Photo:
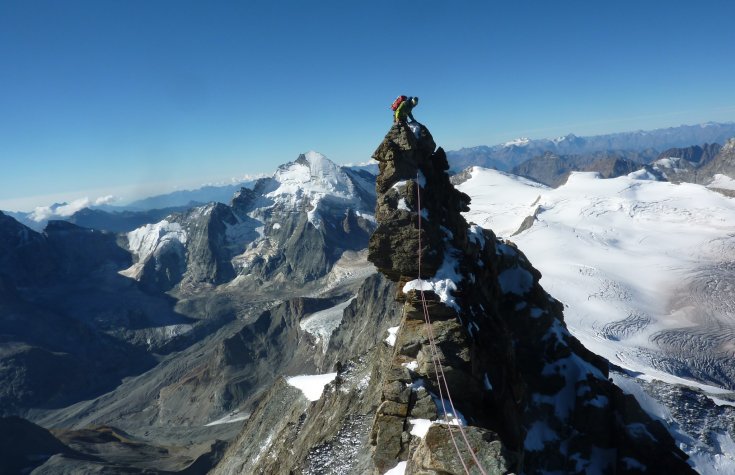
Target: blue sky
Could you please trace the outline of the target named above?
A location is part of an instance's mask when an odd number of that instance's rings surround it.
[[[125,199],[257,173],[270,173],[279,165],[310,149],[320,151],[338,163],[367,161],[391,123],[389,104],[400,93],[422,97],[414,116],[429,127],[438,143],[448,149],[506,141],[519,136],[552,137],[572,132],[583,135],[714,121],[735,121],[735,28],[735,1],[588,1],[403,1],[292,1],[189,2],[185,1],[48,1],[0,0],[0,209],[27,209],[57,201],[112,194]]]

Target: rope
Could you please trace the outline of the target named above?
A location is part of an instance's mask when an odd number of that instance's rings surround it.
[[[418,278],[420,282],[420,292],[425,322],[427,324],[429,340],[432,353],[432,358],[446,423],[455,449],[465,471],[469,475],[470,473],[469,469],[464,461],[454,436],[452,428],[446,409],[442,388],[442,382],[446,391],[450,406],[454,417],[457,421],[457,425],[467,448],[482,475],[487,475],[471,446],[457,414],[442,367],[437,347],[436,347],[430,315],[425,297],[421,275],[422,253],[422,243],[421,238],[422,222],[421,215],[422,215],[420,186],[418,172],[417,174],[417,196],[419,243],[418,256]]]
[[[420,284],[424,317],[428,329],[430,345],[432,352],[432,361],[436,376],[440,399],[447,427],[454,447],[458,457],[467,475],[471,475],[469,469],[464,461],[454,435],[448,415],[443,394],[442,386],[440,382],[440,376],[441,361],[439,361],[438,353],[435,346],[433,336],[433,331],[431,327],[431,322],[425,301],[421,276],[422,251],[421,228],[421,204],[420,191],[417,191],[418,201],[418,227],[419,231],[418,264],[418,277]],[[417,175],[417,190],[420,190],[419,180]],[[452,407],[453,416],[458,419],[456,412]],[[443,378],[443,369],[441,375]]]

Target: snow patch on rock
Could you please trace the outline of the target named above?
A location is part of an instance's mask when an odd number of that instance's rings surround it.
[[[316,401],[320,399],[322,395],[325,386],[331,382],[336,378],[337,374],[336,372],[318,375],[304,375],[287,378],[287,383],[299,389],[309,401]]]

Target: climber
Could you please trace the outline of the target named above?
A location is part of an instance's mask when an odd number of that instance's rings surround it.
[[[401,102],[395,110],[394,119],[394,123],[406,123],[406,119],[409,118],[411,122],[416,122],[412,114],[412,110],[418,103],[418,97],[411,97]]]

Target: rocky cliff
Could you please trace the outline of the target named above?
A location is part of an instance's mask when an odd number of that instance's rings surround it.
[[[370,241],[369,258],[384,275],[398,283],[397,299],[405,302],[391,363],[382,382],[382,396],[372,429],[373,461],[380,472],[406,461],[406,473],[464,473],[464,465],[472,473],[498,473],[693,473],[683,454],[662,424],[651,419],[636,403],[609,380],[608,362],[585,349],[564,325],[563,305],[545,292],[539,283],[540,274],[512,242],[500,240],[490,231],[467,223],[461,215],[470,199],[452,187],[447,174],[448,165],[443,149],[434,150],[434,141],[425,126],[414,131],[394,125],[374,156],[380,163],[376,217],[379,224]],[[462,434],[454,424],[465,425]],[[455,405],[452,411],[447,388]],[[432,323],[426,322],[425,307]]]

